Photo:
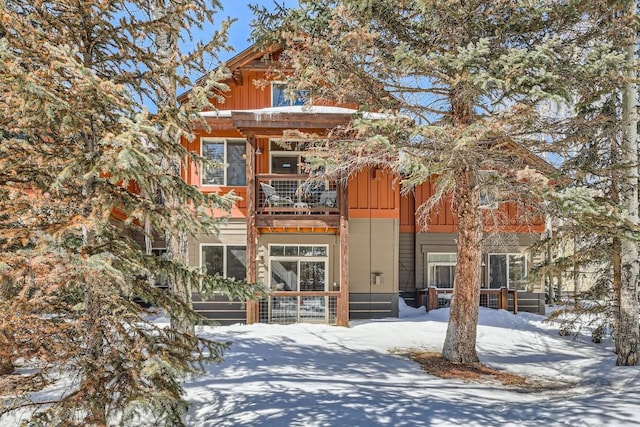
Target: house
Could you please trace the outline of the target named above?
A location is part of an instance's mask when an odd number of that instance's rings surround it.
[[[251,47],[231,59],[227,65],[232,73],[225,103],[215,103],[217,110],[201,113],[210,128],[198,130],[195,140],[185,143],[187,148],[209,159],[227,163],[226,169],[200,170],[190,166],[184,170],[184,179],[204,192],[233,191],[242,198],[234,207],[228,222],[217,235],[198,236],[189,242],[190,262],[212,273],[264,283],[272,290],[273,294],[259,303],[230,302],[221,296],[211,301],[203,301],[194,294],[194,308],[208,318],[224,323],[235,322],[317,322],[347,325],[349,320],[398,316],[398,299],[401,294],[414,303],[421,290],[429,286],[451,288],[456,260],[456,223],[446,205],[433,213],[426,231],[417,223],[416,208],[431,196],[434,184],[427,182],[409,196],[401,197],[392,175],[380,169],[365,170],[349,178],[348,183],[328,181],[309,187],[304,172],[304,142],[282,141],[283,132],[289,129],[320,135],[337,126],[348,122],[355,109],[327,106],[303,107],[284,98],[284,84],[273,81],[262,89],[252,83],[267,78],[270,62],[277,59],[278,51],[258,51]],[[543,287],[525,285],[524,278],[532,260],[524,251],[544,230],[543,222],[525,226],[513,220],[483,249],[483,285],[486,289],[505,287],[517,289],[520,310],[540,311],[544,304]],[[516,217],[512,206],[499,206],[503,214],[510,218]]]

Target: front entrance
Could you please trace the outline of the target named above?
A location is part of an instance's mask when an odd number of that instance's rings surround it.
[[[324,245],[278,245],[269,245],[269,285],[275,295],[268,298],[268,323],[293,323],[302,322],[325,323],[331,322],[335,317],[335,297],[324,295],[328,290],[328,247]]]

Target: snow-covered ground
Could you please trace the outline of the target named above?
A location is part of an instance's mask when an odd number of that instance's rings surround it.
[[[184,385],[192,405],[187,424],[195,426],[552,426],[619,426],[640,424],[640,368],[616,367],[611,340],[595,345],[587,337],[576,340],[558,335],[558,327],[543,322],[544,317],[525,313],[514,316],[510,312],[481,309],[478,333],[478,351],[481,361],[493,367],[526,376],[545,388],[535,391],[509,390],[500,385],[446,380],[424,374],[419,365],[390,351],[398,349],[420,349],[440,352],[447,324],[448,308],[427,313],[404,306],[399,319],[353,322],[349,328],[305,324],[287,325],[238,325],[204,329],[203,333],[213,338],[234,341],[224,363],[209,368],[209,374]]]
[[[534,391],[511,389],[492,383],[468,383],[457,380],[445,380],[424,374],[419,365],[392,351],[403,349],[441,350],[447,323],[448,308],[429,312],[402,306],[401,318],[352,322],[350,328],[305,324],[283,326],[260,324],[202,328],[201,333],[211,338],[234,342],[222,364],[209,366],[207,374],[185,383],[188,400],[193,404],[186,420],[189,426],[540,426],[622,426],[640,425],[640,367],[616,367],[610,339],[601,344],[593,344],[588,337],[576,339],[558,336],[558,326],[542,322],[545,317],[524,313],[514,315],[505,311],[481,309],[477,345],[480,361],[493,367],[526,376],[541,388]]]

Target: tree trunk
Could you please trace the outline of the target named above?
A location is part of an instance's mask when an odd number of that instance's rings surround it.
[[[456,172],[455,212],[458,220],[457,262],[455,272],[455,282],[450,309],[450,316],[445,341],[443,347],[442,356],[451,362],[464,363],[477,362],[476,343],[477,319],[478,321],[481,270],[482,215],[479,208],[480,200],[480,191],[478,187],[478,172],[471,166],[466,165]]]
[[[636,106],[637,102],[636,70],[631,65],[636,59],[636,37],[632,36],[625,48],[626,58],[626,63],[629,69],[626,73],[626,81],[623,88],[622,97],[622,160],[625,167],[624,176],[621,182],[621,206],[627,213],[628,220],[636,225],[640,222],[638,214],[638,157],[637,128],[638,122]],[[640,339],[637,286],[639,272],[637,243],[627,237],[623,236],[621,242],[621,277],[619,302],[617,314],[619,318],[618,324],[619,328],[616,332],[617,365],[630,366],[638,364],[638,348]],[[630,14],[636,16],[636,2],[629,2]]]

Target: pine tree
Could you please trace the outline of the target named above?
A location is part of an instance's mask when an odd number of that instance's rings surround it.
[[[565,159],[561,167],[565,176],[570,178],[572,188],[552,198],[551,203],[563,224],[555,240],[567,238],[581,243],[578,248],[545,267],[546,271],[555,271],[558,275],[570,264],[575,268],[598,268],[598,273],[593,288],[569,301],[567,309],[557,315],[565,321],[563,328],[572,328],[577,333],[578,319],[588,312],[595,321],[594,340],[598,340],[605,330],[614,330],[618,365],[634,365],[638,363],[638,345],[639,335],[637,287],[638,275],[637,245],[640,238],[638,222],[637,167],[637,91],[635,84],[637,73],[636,43],[637,15],[635,2],[622,1],[618,2],[591,2],[591,14],[583,19],[582,25],[596,33],[578,66],[580,81],[573,81],[576,96],[574,111],[565,120],[561,137],[552,149]]]
[[[443,356],[453,362],[472,362],[477,360],[475,348],[479,298],[483,225],[497,229],[504,218],[483,213],[480,204],[483,191],[498,195],[495,201],[516,204],[524,217],[540,214],[540,201],[548,182],[546,177],[528,163],[526,149],[540,150],[546,139],[539,136],[547,131],[542,106],[546,103],[561,104],[570,102],[573,95],[563,76],[572,72],[575,54],[570,48],[589,36],[580,30],[580,2],[528,1],[494,2],[477,1],[355,0],[326,0],[322,1],[300,1],[299,9],[271,14],[262,9],[254,36],[266,43],[280,43],[285,46],[283,69],[292,71],[289,80],[291,90],[305,91],[311,99],[358,105],[363,109],[389,113],[386,120],[354,119],[348,129],[334,132],[332,140],[314,152],[318,163],[330,173],[347,175],[366,167],[386,168],[400,176],[405,192],[431,178],[437,183],[437,195],[418,210],[423,213],[435,207],[441,199],[449,200],[458,225],[456,278]]]
[[[179,168],[190,162],[201,164],[202,159],[186,150],[179,141],[192,139],[200,110],[209,105],[210,88],[224,89],[222,71],[211,75],[206,85],[193,90],[189,101],[179,106],[160,99],[157,88],[172,80],[178,88],[191,85],[189,75],[205,73],[205,55],[226,48],[226,23],[206,42],[169,59],[156,54],[157,38],[168,30],[190,43],[190,31],[211,23],[218,3],[201,0],[174,2],[163,16],[155,16],[148,1],[24,1],[2,0],[0,10],[0,138],[0,366],[5,373],[21,367],[36,374],[21,376],[25,383],[14,399],[3,398],[0,414],[23,407],[33,407],[33,425],[181,425],[186,406],[180,384],[182,376],[200,371],[203,362],[219,361],[226,344],[201,338],[189,330],[167,327],[153,321],[135,300],[142,299],[169,316],[194,322],[199,319],[187,301],[155,287],[151,277],[166,276],[173,287],[198,290],[206,295],[215,290],[243,300],[256,290],[254,286],[207,275],[177,259],[148,255],[140,243],[145,233],[165,232],[173,236],[214,233],[224,218],[211,216],[213,211],[230,210],[233,196],[204,195],[163,166],[166,159],[179,159]],[[52,386],[47,402],[29,393]],[[160,106],[152,115],[145,105]],[[159,203],[159,198],[170,198],[173,204]]]

